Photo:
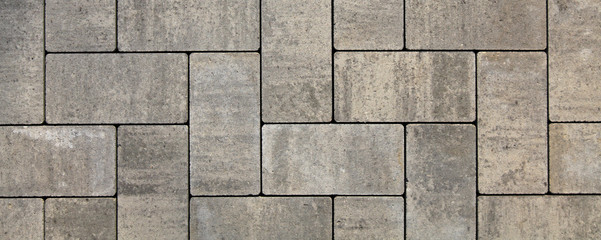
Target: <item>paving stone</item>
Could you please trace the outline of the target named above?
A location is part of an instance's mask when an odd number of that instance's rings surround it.
[[[116,0],[46,0],[46,50],[54,52],[95,51],[113,51],[116,47]]]
[[[116,239],[116,202],[114,198],[48,198],[45,204],[45,239]]]
[[[260,194],[260,81],[259,75],[260,67],[260,56],[256,53],[226,53],[206,54],[191,54],[190,65],[190,132],[190,154],[191,194],[196,195],[231,195]]]
[[[185,123],[188,117],[187,94],[188,90],[187,69],[187,56],[183,54],[56,54],[47,56],[46,97],[47,122],[52,123]]]
[[[304,1],[288,0],[263,0],[262,5],[262,116],[264,122],[330,122],[332,111],[332,85],[331,81],[332,73],[331,65],[332,57],[331,22],[331,0],[308,0]]]
[[[551,124],[549,131],[550,180],[550,191],[554,193],[601,193],[601,124],[589,124]]]
[[[334,44],[336,49],[364,49],[387,50],[401,50],[403,46],[404,31],[403,0],[334,0]]]
[[[407,156],[406,223],[407,239],[474,239],[476,227],[476,128],[472,125],[407,125]]]
[[[111,126],[26,126],[22,127],[10,126],[2,126],[0,130],[0,179],[0,196],[110,196],[115,194],[115,128]]]
[[[336,197],[334,200],[335,228],[334,226],[335,239],[404,239],[404,221],[403,217],[404,205],[404,201],[402,197]]]
[[[486,52],[478,54],[478,136],[479,192],[484,193],[545,193],[547,189],[547,125],[546,58],[545,53],[493,52]]]
[[[403,126],[399,124],[352,125],[311,124],[307,125],[264,125],[263,130],[263,193],[268,194],[358,194],[362,195],[373,194],[381,194],[385,195],[402,194],[404,190],[403,137]]]
[[[406,0],[406,44],[408,49],[510,49],[514,50],[521,49],[542,50],[546,48],[546,0],[515,0],[493,1],[465,0],[460,1],[452,0],[429,1],[417,0]]]
[[[0,199],[0,238],[4,239],[19,240],[44,239],[43,210],[44,201],[39,198],[23,198],[17,199]]]
[[[455,52],[451,53],[435,52],[336,52],[335,57],[335,119],[342,122],[391,121],[399,122],[426,121],[461,121],[470,122],[475,120],[475,55],[470,52]]]
[[[120,126],[118,130],[119,149],[118,164],[118,239],[188,239],[188,139],[187,126]]]
[[[118,5],[118,35],[119,49],[127,51],[190,51],[213,50],[256,50],[260,47],[259,30],[259,0],[230,0],[226,1],[218,0],[189,1],[183,0],[165,0],[161,1],[147,0],[119,0]]]
[[[479,239],[601,239],[601,196],[478,196],[479,212],[478,216],[479,226]]]
[[[191,198],[190,209],[190,239],[295,239],[332,239],[332,203],[330,197],[299,197],[295,198],[287,197],[237,197],[231,198],[212,197],[208,198]]]
[[[601,121],[601,82],[598,77],[601,73],[601,14],[601,2],[596,0],[582,0],[578,1],[558,0],[549,0],[549,90],[549,113],[551,121]]]
[[[38,124],[44,122],[44,86],[44,71],[44,42],[43,37],[44,33],[43,18],[44,4],[43,0],[6,0],[0,2],[0,58],[0,124]]]

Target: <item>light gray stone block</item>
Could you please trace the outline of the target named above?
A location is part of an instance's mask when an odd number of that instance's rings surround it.
[[[376,195],[381,194],[385,195],[402,194],[404,190],[403,135],[403,125],[396,124],[347,125],[311,124],[307,125],[263,125],[263,193],[268,194],[371,194]]]
[[[337,197],[333,199],[335,204],[334,209],[335,228],[334,226],[335,239],[404,239],[404,201],[402,197]]]
[[[187,121],[187,97],[188,91],[187,68],[187,56],[183,54],[56,54],[47,56],[46,97],[47,122],[52,123],[183,123]]]
[[[116,202],[114,198],[48,198],[45,203],[45,239],[51,240],[54,239],[116,239]]]
[[[18,198],[16,199],[0,199],[0,238],[4,239],[19,240],[25,240],[44,239],[44,217],[43,209],[44,201],[39,198]]]

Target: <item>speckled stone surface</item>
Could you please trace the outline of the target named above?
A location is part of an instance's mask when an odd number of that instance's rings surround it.
[[[337,197],[333,199],[335,212],[334,217],[334,239],[403,239],[404,235],[404,199],[401,197]]]
[[[5,239],[25,240],[34,239],[44,239],[44,215],[43,211],[44,203],[43,199],[39,198],[34,198],[20,199],[0,199],[0,238]]]
[[[45,239],[84,239],[88,238],[93,239],[116,239],[116,202],[115,198],[50,198],[45,201],[45,224]]]

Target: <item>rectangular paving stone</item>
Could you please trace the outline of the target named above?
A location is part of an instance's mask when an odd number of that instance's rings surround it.
[[[167,53],[169,54],[52,54],[47,56],[46,99],[47,122],[53,123],[186,123],[188,116],[188,103],[187,56],[183,54]]]
[[[549,115],[551,121],[601,121],[601,82],[598,77],[601,73],[601,14],[601,2],[596,0],[567,1],[563,0],[548,0],[549,27]]]
[[[118,128],[119,153],[118,160],[118,239],[187,239],[188,235],[188,132],[187,126],[122,126]]]
[[[373,121],[377,122],[450,121],[461,121],[470,122],[475,120],[475,55],[470,52],[455,52],[451,53],[435,52],[336,52],[335,57],[335,121],[366,122]]]
[[[546,0],[515,0],[493,1],[467,0],[458,1],[454,0],[428,1],[420,0],[406,0],[406,44],[409,49],[505,49],[516,50],[520,49],[541,50],[546,49]]]
[[[335,239],[404,239],[404,201],[402,197],[336,197],[334,200],[334,229]]]
[[[256,50],[260,47],[259,30],[259,0],[204,0],[200,1],[170,0],[157,1],[151,0],[119,0],[118,5],[118,35],[119,49],[126,51],[190,51],[213,50]]]
[[[327,122],[331,121],[332,107],[332,72],[331,68],[332,54],[331,25],[331,0],[309,0],[305,1],[287,0],[263,0],[262,6],[262,120],[266,122]]]
[[[115,128],[111,126],[2,126],[0,130],[0,196],[110,196],[115,194]]]
[[[263,125],[263,193],[268,194],[336,194],[385,195],[402,194],[404,190],[403,137],[403,126],[399,124],[334,125],[330,124],[311,124],[307,125]]]
[[[233,195],[260,194],[260,81],[259,75],[260,67],[260,56],[256,53],[222,53],[208,54],[191,54],[190,63],[190,144],[190,168],[191,194],[196,195]]]
[[[328,197],[237,197],[231,198],[211,197],[209,198],[192,198],[190,204],[190,239],[275,239],[332,239],[332,200]]]
[[[64,239],[68,237],[70,239],[116,239],[116,203],[115,198],[48,198],[45,203],[45,239]]]
[[[479,211],[478,216],[479,226],[478,230],[480,239],[601,239],[601,196],[478,196]]]
[[[407,156],[406,223],[407,239],[474,239],[476,226],[476,128],[472,125],[442,125],[429,124],[425,125],[407,125]]]
[[[6,0],[0,2],[0,58],[0,124],[38,124],[44,122],[44,69],[44,22],[44,0]]]
[[[13,199],[0,199],[0,238],[4,239],[19,240],[44,239],[44,219],[43,215],[44,201],[40,198],[17,198]]]
[[[479,192],[484,193],[547,193],[547,126],[546,57],[544,52],[530,52],[526,53],[514,52],[486,52],[478,54],[478,136]]]

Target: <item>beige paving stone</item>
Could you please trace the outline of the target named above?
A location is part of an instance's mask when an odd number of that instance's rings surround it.
[[[308,0],[304,1],[288,0],[263,0],[262,6],[262,120],[266,122],[330,122],[332,111],[332,86],[331,79],[332,75],[331,64],[332,59],[331,20],[331,0]]]
[[[374,122],[455,121],[472,122],[475,118],[475,55],[470,52],[455,52],[451,53],[435,52],[336,52],[335,57],[335,121],[349,122]]]
[[[546,57],[544,52],[530,52],[526,53],[512,52],[486,52],[478,54],[478,136],[479,192],[484,193],[547,193],[547,126]]]
[[[336,197],[334,200],[334,220],[335,228],[334,226],[335,239],[404,239],[404,201],[402,197]]]
[[[601,14],[601,2],[594,0],[571,1],[567,0],[549,0],[548,6],[549,18],[549,113],[551,121],[601,121],[601,82],[599,78],[601,71]]]
[[[188,120],[187,96],[188,92],[187,67],[187,56],[183,54],[167,53],[169,54],[53,54],[47,56],[46,97],[47,122],[52,123],[184,123]]]
[[[43,210],[44,201],[40,198],[18,198],[14,199],[0,199],[0,238],[4,239],[19,240],[27,240],[44,239]]]
[[[347,125],[317,124],[307,125],[263,125],[263,193],[268,194],[340,194],[383,195],[402,194],[404,190],[403,137],[403,126],[398,124]]]
[[[472,125],[440,125],[436,124],[416,125],[409,124],[407,128],[407,156],[406,223],[407,239],[474,239],[476,227],[476,128]]]
[[[2,126],[0,130],[0,196],[110,196],[115,194],[115,127],[111,126]]]
[[[260,59],[258,53],[227,53],[205,54],[191,54],[190,73],[190,143],[191,150],[190,154],[191,194],[196,195],[231,195],[260,194],[260,81],[259,75],[260,65]]]
[[[116,202],[114,198],[48,198],[45,203],[45,239],[116,239]]]
[[[292,239],[332,239],[332,200],[328,197],[299,197],[295,198],[287,197],[237,197],[231,198],[212,197],[208,198],[192,198],[190,209],[190,239]]]

